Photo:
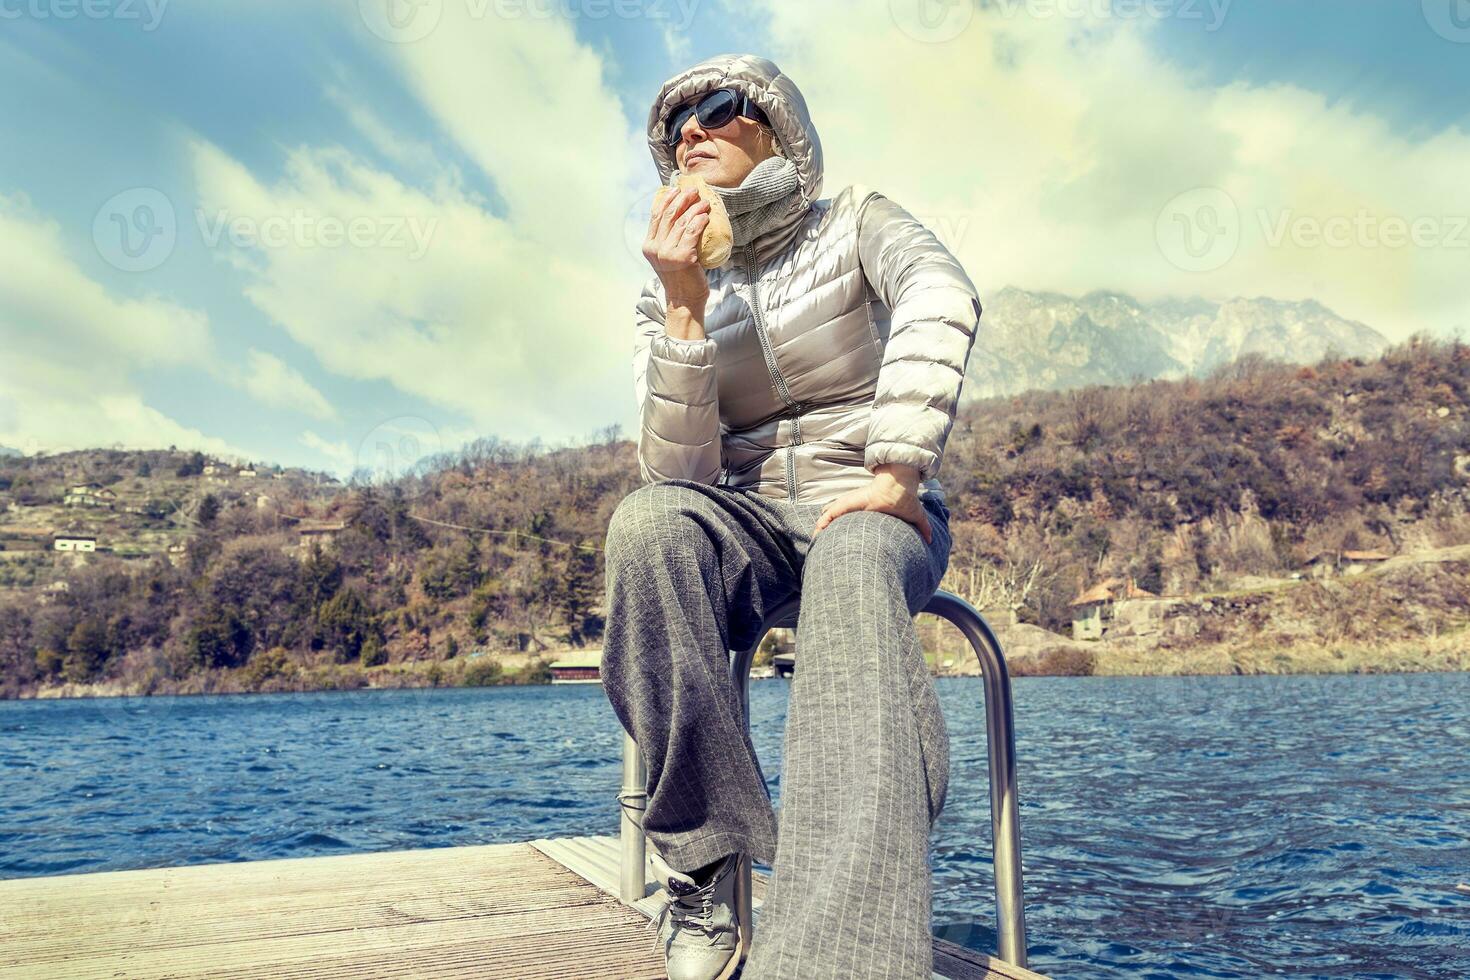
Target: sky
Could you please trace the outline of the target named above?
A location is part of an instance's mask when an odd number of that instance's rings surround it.
[[[657,176],[643,133],[649,105],[664,79],[711,54],[751,51],[772,59],[803,91],[824,144],[826,197],[855,182],[880,190],[928,225],[962,262],[983,297],[1006,286],[1080,294],[1099,289],[1137,295],[1313,299],[1398,341],[1417,331],[1457,336],[1470,314],[1470,0],[472,0],[0,0],[0,444],[31,453],[95,447],[194,448],[227,458],[385,476],[481,437],[554,448],[637,431],[631,367],[634,303],[650,271],[639,249]]]

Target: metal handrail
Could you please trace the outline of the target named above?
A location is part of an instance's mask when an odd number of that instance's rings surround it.
[[[993,858],[997,912],[998,959],[1023,967],[1027,966],[1011,684],[999,642],[979,612],[968,602],[948,591],[938,590],[921,611],[948,620],[963,633],[980,661],[984,685],[990,788]],[[641,827],[646,801],[647,771],[635,741],[625,733],[622,791],[618,794],[621,812],[621,843],[620,900],[630,905],[646,896],[646,839]],[[799,593],[782,603],[767,617],[752,646],[735,652],[730,667],[748,731],[749,725],[749,670],[756,651],[770,629],[796,627],[800,601]],[[744,855],[738,873],[742,876],[740,922],[751,922],[750,855]]]

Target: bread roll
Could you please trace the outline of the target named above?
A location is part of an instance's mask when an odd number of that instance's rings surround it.
[[[729,218],[722,199],[700,174],[680,173],[677,177],[677,187],[665,185],[656,192],[653,204],[657,209],[671,192],[691,187],[696,189],[700,198],[709,204],[708,220],[697,249],[699,262],[703,269],[712,269],[721,266],[729,259],[733,249],[733,235]]]

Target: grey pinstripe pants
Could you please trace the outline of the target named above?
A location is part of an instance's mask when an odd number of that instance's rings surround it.
[[[620,722],[639,744],[649,773],[645,831],[666,860],[679,870],[692,870],[733,851],[743,851],[773,868],[773,877],[743,976],[747,980],[883,977],[929,979],[932,967],[929,832],[945,801],[949,759],[948,734],[912,619],[939,587],[952,545],[945,505],[923,497],[934,537],[928,546],[913,525],[893,515],[869,511],[846,513],[813,537],[812,530],[823,506],[675,478],[641,486],[618,504],[606,536],[607,621],[601,672],[604,689]],[[798,667],[792,683],[784,736],[780,830],[755,750],[741,722],[738,695],[730,679],[728,651],[753,644],[764,618],[797,589],[802,594],[796,640]]]

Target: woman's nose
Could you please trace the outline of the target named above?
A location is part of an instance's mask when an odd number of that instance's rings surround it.
[[[681,138],[690,143],[699,141],[697,139],[691,140],[687,138],[697,133],[701,138],[705,133],[699,123],[697,114],[692,114],[685,121],[681,130]]]

